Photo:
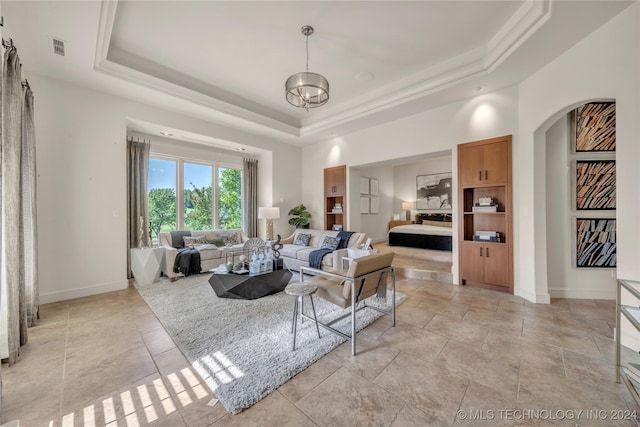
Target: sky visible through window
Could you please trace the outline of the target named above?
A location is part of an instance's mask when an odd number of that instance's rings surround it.
[[[171,188],[175,190],[176,172],[176,161],[153,158],[149,158],[149,179],[148,186],[149,190],[157,188]],[[184,184],[193,183],[197,188],[208,187],[212,185],[212,176],[210,167],[196,164],[184,163],[185,175],[189,181]]]

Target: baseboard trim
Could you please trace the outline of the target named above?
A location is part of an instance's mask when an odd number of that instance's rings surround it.
[[[530,292],[526,292],[521,289],[516,287],[514,291],[514,295],[522,297],[531,302],[538,304],[550,304],[550,296],[548,293],[542,294],[537,294]]]
[[[102,284],[87,287],[48,293],[41,293],[39,297],[39,303],[44,304],[62,301],[89,296],[127,289],[129,284],[127,279],[121,281]]]
[[[549,293],[552,298],[562,298],[585,299],[615,300],[616,296],[616,288],[600,290],[585,290],[581,289],[559,288],[549,288]]]

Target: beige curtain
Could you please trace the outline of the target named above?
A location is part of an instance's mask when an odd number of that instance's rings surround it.
[[[35,152],[33,128],[33,99],[30,91],[23,93],[20,78],[20,62],[15,48],[11,47],[5,51],[2,67],[1,122],[0,200],[1,206],[0,249],[0,280],[2,289],[0,304],[0,353],[11,364],[16,362],[20,352],[20,346],[27,343],[27,327],[37,319],[37,267],[34,255],[36,250],[35,227]],[[24,113],[30,113],[31,117],[22,118]],[[23,105],[28,95],[28,106]]]
[[[129,138],[127,142],[128,163],[127,174],[128,196],[128,248],[134,248],[142,246],[149,246],[150,242],[148,232],[148,176],[150,144],[144,140],[143,142]],[[128,256],[128,277],[132,278]]]
[[[36,156],[34,118],[34,99],[33,94],[29,86],[25,85],[23,91],[22,140],[22,189],[23,211],[24,260],[25,288],[27,327],[36,326],[39,318],[39,280],[38,276],[37,237],[36,180]]]
[[[250,237],[256,237],[258,234],[258,220],[257,216],[258,206],[258,160],[245,158],[243,160],[243,202],[244,210],[243,214],[245,226],[244,227],[246,234]]]

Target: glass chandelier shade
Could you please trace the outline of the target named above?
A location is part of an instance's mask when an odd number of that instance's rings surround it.
[[[327,79],[320,74],[314,73],[308,71],[308,38],[314,31],[312,27],[305,25],[301,31],[306,38],[306,52],[307,56],[306,71],[294,74],[288,78],[285,84],[287,101],[292,105],[309,110],[309,108],[315,108],[324,105],[329,99],[329,83]]]

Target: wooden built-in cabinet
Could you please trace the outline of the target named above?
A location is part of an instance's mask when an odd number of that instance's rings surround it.
[[[459,180],[462,185],[480,185],[497,183],[504,184],[508,179],[508,172],[510,163],[510,141],[503,140],[496,142],[487,144],[473,145],[476,143],[463,144],[459,145]]]
[[[477,286],[513,293],[513,260],[512,202],[511,165],[511,135],[458,145],[458,170],[459,248],[459,271],[461,284]],[[490,198],[496,206],[495,211],[474,211],[474,206],[482,198]],[[480,232],[496,233],[500,241],[476,240],[475,236]]]
[[[346,203],[346,165],[343,165],[324,169],[324,198],[325,220],[325,230],[332,230],[337,225],[341,226],[346,229],[347,208]],[[338,211],[337,206],[341,206],[341,211]]]

